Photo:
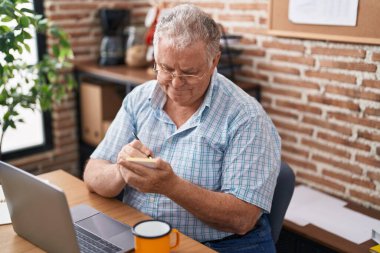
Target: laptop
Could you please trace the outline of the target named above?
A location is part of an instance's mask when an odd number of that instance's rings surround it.
[[[0,180],[8,206],[14,230],[17,234],[44,250],[48,252],[128,252],[134,248],[134,240],[131,227],[116,220],[87,205],[79,205],[69,208],[64,192],[59,188],[46,182],[31,174],[9,164],[0,161]]]

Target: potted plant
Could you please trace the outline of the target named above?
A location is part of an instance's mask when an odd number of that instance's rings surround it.
[[[30,0],[0,0],[0,106],[1,112],[6,112],[0,114],[0,159],[4,133],[10,128],[16,128],[18,124],[24,122],[20,114],[20,109],[25,108],[33,110],[49,110],[54,103],[58,102],[64,97],[68,90],[71,90],[75,84],[75,80],[71,71],[73,54],[67,35],[60,29],[48,22],[42,15],[38,15],[34,10],[24,6]],[[35,64],[28,64],[21,55],[25,50],[30,52],[30,48],[29,44],[32,37],[31,32],[34,28],[37,33],[43,33],[52,38],[54,42],[50,49],[50,54],[46,54]]]

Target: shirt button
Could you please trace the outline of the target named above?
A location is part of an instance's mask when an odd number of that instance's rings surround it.
[[[154,197],[150,197],[149,200],[150,203],[153,203],[154,201]]]

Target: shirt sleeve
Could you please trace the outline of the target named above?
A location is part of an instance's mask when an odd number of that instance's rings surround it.
[[[123,146],[127,144],[133,140],[132,132],[135,131],[133,114],[131,112],[132,108],[132,104],[130,96],[127,96],[124,100],[122,105],[117,114],[115,118],[111,124],[104,138],[89,158],[96,159],[101,159],[110,161],[112,163],[116,163],[118,154],[121,150]]]
[[[229,193],[242,200],[255,205],[261,208],[266,212],[270,212],[271,204],[276,183],[279,172],[281,156],[281,143],[280,138],[271,120],[265,115],[258,115],[245,120],[243,119],[238,120],[239,123],[229,131],[230,139],[228,147],[225,153],[223,164],[222,185],[222,192]]]

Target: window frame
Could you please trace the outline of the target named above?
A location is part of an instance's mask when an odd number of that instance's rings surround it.
[[[32,146],[11,151],[2,153],[1,156],[3,160],[8,160],[27,156],[54,149],[53,148],[52,125],[52,120],[51,111],[42,112],[42,119],[44,140],[45,140],[43,144],[37,145]],[[46,52],[46,36],[43,34],[37,33],[36,39],[37,41],[37,55],[39,61],[43,56]],[[44,16],[44,0],[33,0],[35,12]]]

